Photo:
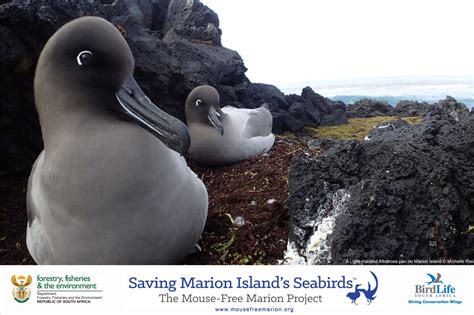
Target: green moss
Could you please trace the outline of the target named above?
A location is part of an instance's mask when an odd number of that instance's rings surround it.
[[[372,130],[374,126],[387,122],[399,119],[397,116],[383,116],[382,117],[360,118],[353,118],[349,119],[348,124],[336,126],[329,126],[317,128],[307,128],[307,130],[313,137],[325,139],[350,140],[363,140],[368,133]],[[402,119],[411,124],[419,123],[421,121],[421,117],[407,117]]]
[[[414,117],[409,117],[401,118],[405,121],[410,124],[417,124],[421,122],[422,120],[423,119],[419,116],[412,116]]]
[[[234,244],[236,237],[235,228],[232,233],[231,238],[225,243],[218,243],[211,246],[211,250],[219,253],[223,252],[227,252],[230,247]]]
[[[296,137],[294,133],[290,132],[286,131],[288,132],[282,133],[284,134],[279,134],[278,137],[286,139],[296,139]]]
[[[241,265],[246,265],[250,264],[257,265],[262,265],[264,264],[264,260],[266,256],[266,252],[263,250],[259,250],[261,251],[256,251],[252,254],[242,255],[244,254],[238,253],[233,253],[228,256],[230,260],[225,262],[225,263]]]

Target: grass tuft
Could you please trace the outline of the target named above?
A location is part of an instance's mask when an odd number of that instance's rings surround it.
[[[363,140],[373,128],[375,126],[387,122],[399,119],[397,116],[380,116],[382,117],[360,118],[353,118],[349,119],[348,124],[335,126],[328,126],[316,128],[307,128],[307,131],[314,137],[324,139],[349,140]],[[410,124],[416,124],[421,122],[421,117],[405,117],[407,118],[401,118]]]

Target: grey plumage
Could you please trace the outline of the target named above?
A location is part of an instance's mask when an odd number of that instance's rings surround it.
[[[204,165],[221,165],[233,163],[268,152],[274,144],[275,136],[271,133],[272,127],[272,115],[265,106],[255,109],[240,109],[230,106],[219,108],[220,99],[217,90],[210,86],[205,85],[195,88],[189,95],[185,104],[186,119],[191,138],[190,155],[198,163]]]
[[[244,137],[249,138],[258,137],[266,135],[270,135],[272,132],[272,115],[266,107],[263,106],[248,112],[248,119],[244,131]]]
[[[128,45],[113,25],[100,18],[87,17],[75,20],[65,25],[50,39],[41,53],[35,78],[35,97],[45,144],[45,148],[36,161],[31,174],[28,187],[28,202],[29,222],[27,230],[27,246],[34,260],[41,264],[161,264],[176,263],[192,251],[203,230],[207,214],[208,199],[205,186],[189,168],[180,153],[184,153],[189,144],[189,137],[186,127],[180,122],[156,108],[135,84],[130,74],[133,70],[133,58]],[[87,58],[80,59],[80,52],[92,52]]]

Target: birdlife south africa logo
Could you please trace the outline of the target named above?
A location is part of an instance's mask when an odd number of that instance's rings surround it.
[[[462,299],[457,299],[457,289],[450,280],[450,278],[447,279],[438,272],[434,273],[427,273],[419,277],[416,284],[414,285],[413,298],[409,299],[408,303],[413,305],[440,304],[449,304],[458,305],[463,303]]]
[[[378,279],[376,275],[371,270],[370,272],[374,280],[372,284],[369,280],[366,287],[364,284],[356,284],[354,288],[354,291],[349,292],[346,296],[351,300],[351,302],[358,306],[357,302],[358,300],[362,295],[364,298],[369,306],[376,297],[376,293],[378,289]]]
[[[31,290],[29,286],[32,282],[32,277],[33,276],[29,275],[26,277],[22,275],[17,276],[14,275],[11,277],[11,281],[14,286],[12,291],[14,299],[18,302],[21,303],[25,303],[29,299],[31,294]]]
[[[456,288],[452,284],[446,283],[442,280],[441,274],[439,272],[435,274],[427,273],[426,281],[422,284],[415,285],[415,293],[416,297],[431,298],[438,298],[455,297],[456,292]]]

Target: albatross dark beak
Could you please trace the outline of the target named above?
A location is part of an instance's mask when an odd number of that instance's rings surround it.
[[[214,108],[215,107],[211,107],[209,111],[209,113],[208,118],[211,123],[217,130],[222,137],[224,133],[224,129],[221,120],[220,122],[220,118],[221,114],[217,112]]]
[[[186,125],[178,119],[168,114],[159,108],[144,94],[131,74],[129,74],[119,91],[115,94],[120,106],[119,111],[128,119],[139,124],[143,128],[152,134],[156,137],[171,149],[183,155],[188,151],[190,144],[190,136]]]

